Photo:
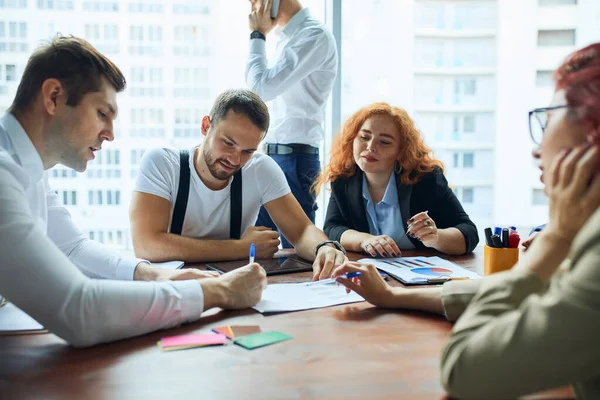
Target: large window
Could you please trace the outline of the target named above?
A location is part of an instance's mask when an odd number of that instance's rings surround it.
[[[327,23],[340,45],[341,60],[338,91],[332,94],[327,114],[322,160],[327,161],[336,128],[360,108],[381,100],[405,109],[423,135],[425,143],[444,164],[447,179],[476,225],[484,227],[497,221],[514,220],[534,209],[538,220],[545,210],[543,192],[537,188],[528,152],[532,148],[527,129],[527,110],[546,105],[552,70],[579,43],[590,43],[598,40],[583,18],[557,25],[547,22],[527,26],[504,20],[520,10],[518,2],[499,0],[304,0],[314,17]],[[249,31],[247,21],[250,3],[210,0],[0,0],[0,111],[9,109],[29,55],[38,44],[58,33],[84,37],[119,66],[127,78],[127,89],[117,97],[119,109],[114,142],[105,144],[83,174],[58,165],[48,172],[50,181],[82,230],[99,239],[128,247],[130,238],[127,212],[142,153],[156,147],[191,148],[202,141],[201,118],[208,114],[215,97],[225,89],[244,87]],[[577,15],[597,15],[600,11],[600,1],[537,0],[539,12],[547,16],[561,10],[562,4],[577,9]],[[266,39],[269,62],[278,54],[276,31]],[[326,192],[318,202],[317,224],[322,226],[326,205]],[[509,200],[504,194],[506,183],[516,192]],[[531,52],[529,36],[539,48]],[[530,16],[532,23],[540,20],[534,15]],[[278,112],[269,103],[271,114]]]
[[[29,51],[27,22],[23,21],[0,20],[0,53],[6,52],[13,53],[23,53]]]
[[[0,9],[23,9],[27,7],[27,0],[0,0]]]
[[[164,110],[161,108],[136,108],[131,109],[130,127],[131,126],[130,132],[132,137],[137,138],[160,138],[165,137],[166,133],[164,115]]]
[[[555,46],[571,46],[575,45],[576,38],[576,34],[574,29],[567,29],[565,30],[540,30],[538,33],[538,46],[542,47]]]
[[[39,9],[55,10],[62,10],[66,11],[73,10],[73,0],[37,0],[37,4]]]

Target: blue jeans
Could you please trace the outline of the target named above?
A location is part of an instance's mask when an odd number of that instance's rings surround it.
[[[315,196],[311,189],[312,185],[320,172],[320,162],[318,154],[295,154],[278,155],[274,154],[270,155],[281,168],[285,175],[291,191],[310,220],[314,223],[317,208]],[[277,231],[277,228],[264,207],[261,207],[255,226],[265,226]],[[281,239],[283,248],[294,248],[282,234]]]

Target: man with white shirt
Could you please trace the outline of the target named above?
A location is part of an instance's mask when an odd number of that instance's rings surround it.
[[[273,101],[272,118],[272,128],[266,136],[264,149],[265,153],[271,156],[283,170],[294,195],[311,221],[315,223],[316,199],[311,187],[320,171],[319,149],[324,133],[323,126],[326,102],[331,92],[337,74],[338,58],[334,37],[323,24],[311,17],[309,11],[296,0],[280,0],[277,18],[271,19],[272,0],[250,0],[252,11],[249,17],[250,37],[250,50],[246,70],[247,86],[265,101]],[[266,35],[277,25],[282,27],[277,45],[277,58],[270,68],[266,56]],[[276,229],[264,207],[258,216],[257,225],[267,226]],[[283,237],[283,247],[291,247],[289,242]]]
[[[266,104],[254,93],[248,90],[228,90],[218,96],[209,114],[202,119],[201,128],[204,138],[200,145],[188,151],[180,151],[164,148],[149,150],[142,158],[130,209],[133,244],[137,255],[153,261],[181,260],[192,262],[234,260],[248,258],[250,244],[255,243],[257,258],[271,258],[278,249],[279,241],[277,232],[265,227],[254,226],[260,207],[264,206],[279,228],[295,247],[299,256],[313,262],[313,279],[328,278],[334,267],[346,261],[342,246],[337,242],[331,240],[309,220],[292,194],[282,171],[270,157],[255,152],[269,126],[269,114]]]
[[[44,171],[59,163],[82,172],[104,142],[114,140],[113,121],[117,115],[116,93],[125,89],[125,79],[117,67],[85,41],[74,37],[57,36],[47,45],[36,50],[29,60],[11,107],[0,119],[0,274],[0,295],[27,313],[51,331],[76,346],[85,346],[134,336],[198,319],[203,311],[212,307],[233,308],[247,308],[257,303],[266,284],[265,271],[256,263],[217,278],[209,274],[190,270],[178,276],[162,275],[143,260],[132,258],[121,258],[109,249],[83,236],[48,186]],[[136,279],[191,278],[204,278],[169,282],[131,282]],[[113,279],[100,280],[89,277]]]

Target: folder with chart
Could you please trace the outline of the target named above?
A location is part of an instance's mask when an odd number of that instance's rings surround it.
[[[359,260],[360,262],[372,264],[380,270],[384,271],[406,285],[416,285],[437,284],[454,279],[479,279],[481,276],[474,272],[470,271],[440,257],[435,256],[433,257],[413,257],[383,258],[379,259],[367,258]]]

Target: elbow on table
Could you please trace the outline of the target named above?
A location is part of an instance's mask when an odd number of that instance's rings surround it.
[[[487,399],[498,398],[493,391],[486,391],[481,382],[476,382],[468,377],[472,375],[461,367],[461,371],[458,372],[459,358],[446,348],[442,355],[440,376],[441,374],[441,384],[450,397],[460,399]],[[478,368],[475,364],[473,367]]]
[[[151,262],[161,262],[166,260],[161,259],[160,254],[158,254],[157,249],[159,247],[157,242],[158,240],[154,237],[149,235],[145,236],[135,235],[132,238],[132,242],[135,256],[139,258],[147,260]]]
[[[91,332],[88,330],[84,329],[84,325],[81,321],[81,319],[73,318],[63,318],[61,325],[52,329],[52,332],[64,340],[73,347],[78,348],[84,348],[93,346],[106,341],[107,340],[102,340],[102,335],[98,332]]]

